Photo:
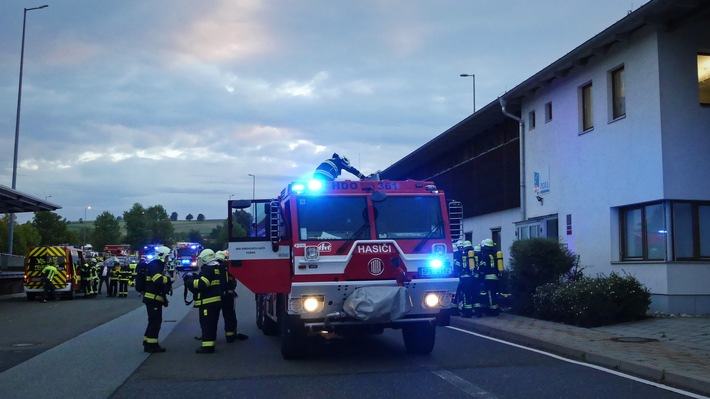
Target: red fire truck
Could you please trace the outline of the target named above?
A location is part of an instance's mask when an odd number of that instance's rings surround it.
[[[197,243],[183,242],[178,242],[173,248],[173,256],[175,268],[178,272],[191,271],[198,271],[198,257],[203,248],[201,244]]]
[[[448,325],[451,300],[459,280],[453,275],[452,232],[458,240],[461,226],[461,204],[455,201],[447,202],[444,194],[430,181],[379,181],[292,182],[277,199],[229,200],[229,271],[256,295],[257,325],[267,335],[281,334],[281,355],[286,359],[300,358],[307,354],[307,337],[316,335],[380,333],[386,328],[401,329],[406,350],[415,354],[428,354],[434,348],[436,325]],[[249,211],[253,222],[246,235],[231,216],[235,210]]]

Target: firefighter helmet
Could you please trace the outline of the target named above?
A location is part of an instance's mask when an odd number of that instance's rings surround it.
[[[472,245],[473,244],[469,241],[467,240],[463,242],[463,247],[471,247]]]
[[[215,260],[215,253],[213,250],[209,249],[204,249],[199,255],[199,259],[202,263],[203,265]]]
[[[495,242],[491,239],[485,239],[481,241],[481,246],[495,247]]]
[[[474,246],[473,250],[475,251],[473,252],[479,252],[481,251],[481,247],[479,245],[475,245],[477,246]]]
[[[215,258],[222,261],[227,260],[228,256],[228,251],[224,250],[220,250],[222,251],[217,251],[215,254]]]
[[[164,246],[159,246],[155,248],[155,258],[161,261],[166,261],[167,256],[170,254],[170,250],[168,247]]]
[[[350,162],[347,157],[341,157],[341,159],[344,165],[349,166],[350,166]]]

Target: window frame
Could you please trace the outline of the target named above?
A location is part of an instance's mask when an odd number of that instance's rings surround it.
[[[550,101],[545,104],[545,123],[551,122],[553,118],[552,109],[552,102]]]
[[[593,84],[591,80],[579,87],[580,127],[580,132],[583,134],[592,131],[594,128],[593,97]]]
[[[536,125],[536,114],[534,109],[528,112],[528,130],[530,131],[535,129]]]
[[[701,234],[703,227],[701,227],[700,208],[703,207],[710,209],[710,201],[672,201],[670,205],[671,213],[673,259],[677,261],[691,261],[710,260],[710,253],[704,254],[702,252]],[[679,216],[674,206],[683,204],[690,205],[690,214],[692,256],[680,256],[677,249],[679,245],[676,238],[681,233],[676,229]],[[710,226],[705,226],[704,229],[710,229]]]
[[[668,239],[669,229],[666,222],[667,206],[665,202],[661,201],[651,202],[622,207],[619,210],[620,254],[620,259],[622,262],[637,261],[642,261],[665,262],[670,258],[669,253]],[[648,208],[659,205],[662,207],[662,211],[665,234],[664,252],[662,258],[653,258],[649,256],[650,250],[648,230],[648,219],[646,213]],[[626,221],[626,216],[630,211],[641,211],[641,223],[639,231],[641,235],[641,256],[632,256],[627,254],[627,250],[628,236],[627,237],[628,227]]]
[[[627,112],[626,110],[625,77],[625,68],[623,64],[609,71],[610,99],[610,116],[611,121],[615,121],[624,118]]]

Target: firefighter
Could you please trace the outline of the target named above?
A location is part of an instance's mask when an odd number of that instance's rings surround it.
[[[461,291],[463,295],[463,301],[462,316],[466,318],[472,317],[474,304],[475,283],[475,279],[473,274],[475,269],[475,262],[474,249],[471,242],[467,240],[463,242],[462,255],[462,266],[460,280]]]
[[[110,277],[108,291],[107,297],[116,297],[118,290],[118,284],[120,273],[120,265],[116,263],[112,263],[112,267],[110,269]]]
[[[222,295],[226,288],[226,278],[222,272],[222,269],[216,259],[215,252],[210,249],[205,249],[198,255],[198,265],[200,270],[198,275],[193,274],[189,274],[185,276],[184,284],[196,295],[195,300],[195,306],[198,307],[200,324],[202,332],[201,337],[202,345],[196,349],[196,353],[201,354],[210,354],[215,352],[215,344],[220,310],[222,306]]]
[[[498,303],[499,279],[500,273],[497,264],[497,258],[495,248],[495,242],[491,239],[485,239],[481,241],[481,253],[478,260],[479,277],[481,281],[480,298],[481,306],[481,312],[477,312],[477,317],[481,317],[484,309],[488,315],[497,316],[500,312]]]
[[[463,265],[462,262],[462,257],[463,241],[460,240],[454,244],[453,258],[453,262],[454,276],[459,278],[459,283],[457,287],[456,293],[452,302],[451,307],[451,315],[460,315],[463,303],[463,294],[461,290],[461,278]]]
[[[81,288],[84,294],[85,299],[86,298],[92,295],[91,287],[91,283],[89,267],[88,263],[83,263],[80,268],[81,284]]]
[[[147,265],[146,278],[146,285],[143,297],[143,302],[146,306],[148,318],[148,324],[145,331],[143,339],[144,352],[153,353],[159,353],[164,352],[167,350],[159,345],[158,338],[162,322],[162,308],[168,306],[168,300],[166,295],[172,290],[172,282],[165,274],[165,269],[166,259],[170,253],[170,249],[164,246],[158,246],[155,251],[155,258]]]
[[[96,261],[92,258],[89,265],[89,272],[91,284],[92,296],[98,296],[99,276],[99,270]]]
[[[46,303],[48,299],[52,300],[52,301],[56,300],[54,283],[52,281],[54,277],[58,272],[57,268],[51,263],[46,266],[42,269],[43,281],[44,289],[42,302]]]
[[[226,282],[226,288],[221,297],[222,314],[224,321],[226,340],[229,344],[238,340],[246,340],[248,336],[237,332],[237,325],[238,325],[235,308],[235,301],[238,296],[236,292],[237,282],[233,275],[228,272],[228,252],[225,250],[216,252],[215,256],[220,268],[220,272],[225,276]]]
[[[341,174],[342,170],[346,170],[356,176],[361,180],[367,177],[358,170],[350,165],[350,161],[345,157],[341,157],[335,152],[331,158],[326,160],[319,165],[314,173],[313,177],[320,180],[331,181],[335,180]]]
[[[122,297],[124,298],[128,296],[128,283],[131,277],[132,272],[127,264],[121,267],[118,277],[118,297]],[[118,261],[116,264],[120,264]]]

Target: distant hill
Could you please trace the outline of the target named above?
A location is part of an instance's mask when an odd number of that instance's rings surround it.
[[[215,228],[222,225],[224,223],[224,219],[208,219],[210,220],[198,221],[194,220],[190,221],[181,220],[172,222],[174,229],[176,233],[187,233],[192,230],[196,230],[200,232],[200,234],[208,234]],[[67,225],[69,231],[73,231],[79,234],[83,233],[82,230],[86,225],[90,229],[94,229],[93,221],[88,221],[85,223],[81,223],[73,221]],[[120,220],[121,233],[125,235],[126,234],[125,223]]]

